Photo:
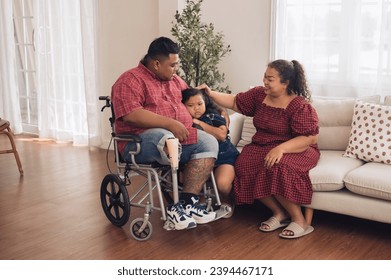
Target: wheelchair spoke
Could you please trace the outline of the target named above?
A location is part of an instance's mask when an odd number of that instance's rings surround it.
[[[146,228],[142,231],[139,234],[138,232],[139,237],[143,239],[147,236],[149,235],[149,231],[150,231],[148,227]],[[136,224],[135,223],[134,228],[137,232],[141,227],[141,224],[139,223],[140,224]]]
[[[120,218],[121,215],[120,214],[118,205],[115,205],[114,208],[115,216],[117,219]]]

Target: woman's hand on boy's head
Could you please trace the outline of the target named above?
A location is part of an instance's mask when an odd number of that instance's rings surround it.
[[[210,96],[211,90],[208,85],[204,84],[198,86],[195,88],[199,89],[204,90],[208,96]]]

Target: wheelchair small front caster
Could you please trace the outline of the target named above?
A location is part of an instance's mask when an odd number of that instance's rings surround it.
[[[137,218],[133,220],[130,226],[130,232],[133,238],[139,241],[144,241],[150,238],[152,234],[152,229],[153,231],[152,225],[148,220],[144,226],[144,219],[142,218]]]

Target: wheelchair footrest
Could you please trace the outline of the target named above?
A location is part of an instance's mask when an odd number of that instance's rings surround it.
[[[222,206],[224,207],[220,207],[218,210],[214,211],[216,212],[216,216],[215,221],[219,219],[224,217],[230,213],[231,213],[232,210],[231,207],[227,206],[227,207]]]

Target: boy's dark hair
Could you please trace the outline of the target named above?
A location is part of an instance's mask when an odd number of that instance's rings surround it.
[[[187,88],[189,89],[182,90],[182,103],[184,103],[189,100],[189,98],[196,95],[201,94],[204,100],[206,109],[205,114],[209,114],[213,113],[214,114],[218,114],[220,113],[218,108],[216,104],[211,100],[204,90],[193,88]]]
[[[142,61],[145,65],[145,62],[149,59],[158,59],[162,57],[166,57],[166,58],[171,54],[179,54],[180,49],[177,43],[166,37],[159,37],[152,41],[148,49],[147,53],[144,57]]]

